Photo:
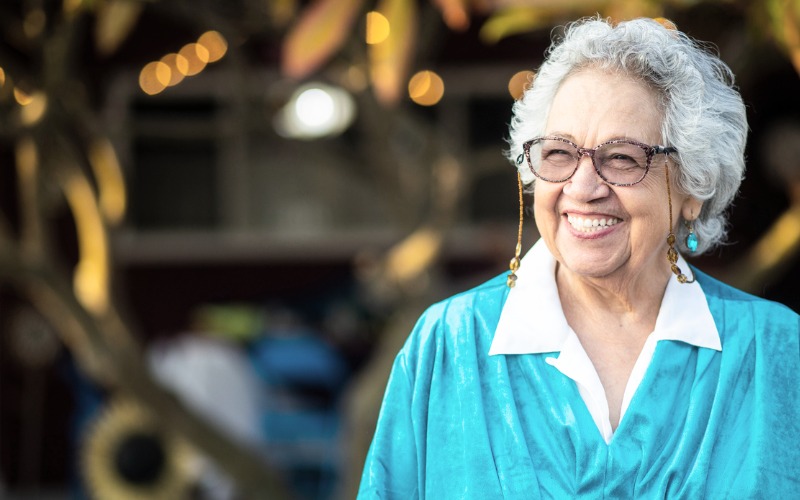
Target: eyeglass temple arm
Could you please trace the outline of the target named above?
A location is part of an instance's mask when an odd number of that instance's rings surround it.
[[[677,149],[676,148],[657,145],[653,147],[654,153],[657,154],[668,154],[677,153]]]

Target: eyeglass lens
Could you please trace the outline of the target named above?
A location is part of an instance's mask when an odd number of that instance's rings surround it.
[[[603,179],[614,184],[633,184],[641,181],[647,172],[648,162],[648,150],[638,145],[622,142],[601,145],[595,149],[592,159],[597,170]],[[570,178],[575,171],[582,156],[574,145],[564,141],[544,138],[536,140],[531,143],[529,154],[529,162],[530,166],[538,176],[544,180],[554,182],[562,182]]]

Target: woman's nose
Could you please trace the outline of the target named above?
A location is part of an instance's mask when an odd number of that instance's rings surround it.
[[[608,194],[608,186],[599,175],[594,166],[592,159],[589,154],[582,154],[579,160],[577,169],[564,188],[565,193],[581,201],[590,201],[593,199],[600,198]]]

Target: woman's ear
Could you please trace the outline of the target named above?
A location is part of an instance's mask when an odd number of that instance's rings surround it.
[[[681,214],[685,220],[692,221],[698,218],[704,202],[693,197],[689,196],[684,202],[681,209]]]

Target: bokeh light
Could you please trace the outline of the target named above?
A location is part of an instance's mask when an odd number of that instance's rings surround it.
[[[295,103],[295,109],[298,117],[301,122],[309,127],[319,127],[330,121],[334,113],[334,104],[332,96],[325,90],[318,88],[313,88],[304,91],[299,95]]]
[[[653,20],[657,22],[667,29],[670,30],[677,30],[677,28],[676,24],[672,21],[666,18],[662,17],[657,17],[653,19]]]
[[[442,79],[439,75],[432,71],[424,70],[413,75],[408,84],[409,97],[416,103],[423,106],[431,106],[436,104],[440,101],[444,94],[444,84]]]
[[[226,54],[228,47],[227,41],[224,38],[219,32],[211,30],[200,36],[197,42],[197,45],[206,49],[208,53],[206,57],[206,62],[211,63],[218,61]]]
[[[509,81],[508,88],[510,95],[516,100],[520,99],[525,91],[530,87],[535,77],[535,72],[528,70],[523,70],[514,74]]]
[[[366,44],[377,44],[381,43],[387,39],[390,33],[390,24],[387,18],[382,14],[376,11],[367,12],[366,19]]]
[[[149,95],[154,95],[159,93],[165,89],[170,81],[172,72],[167,64],[160,61],[155,61],[147,64],[140,73],[139,81],[140,87],[143,91]]]
[[[170,76],[166,86],[174,86],[181,82],[185,77],[189,64],[185,57],[179,54],[171,53],[164,56],[160,61],[166,65],[170,70]]]
[[[366,73],[362,67],[356,65],[352,65],[341,75],[339,83],[348,89],[352,92],[356,93],[366,90],[368,83]]]
[[[169,87],[177,85],[188,76],[195,76],[204,70],[209,63],[218,61],[224,57],[228,49],[228,43],[219,32],[212,30],[206,32],[198,38],[197,43],[191,43],[184,45],[178,53],[168,53],[158,61],[151,62],[143,68],[140,74],[140,86],[145,93],[152,95],[159,93]]]
[[[320,83],[312,82],[297,89],[287,103],[276,116],[274,124],[277,132],[284,137],[303,139],[312,139],[339,134],[351,124],[355,115],[355,104],[353,98],[342,88]]]
[[[209,57],[208,49],[196,43],[189,43],[182,48],[178,54],[185,58],[188,64],[187,67],[186,76],[193,76],[201,72],[207,65]]]

